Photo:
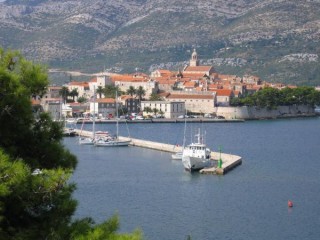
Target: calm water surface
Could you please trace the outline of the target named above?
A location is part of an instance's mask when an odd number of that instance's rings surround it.
[[[189,141],[193,132],[200,128],[205,130],[207,145],[216,152],[220,145],[223,152],[239,155],[243,157],[243,164],[224,176],[192,174],[184,171],[181,161],[171,160],[170,154],[136,147],[110,148],[100,148],[92,146],[78,146],[76,138],[65,138],[65,145],[78,157],[79,163],[72,180],[78,184],[74,196],[80,202],[75,217],[93,217],[98,223],[107,219],[115,213],[120,215],[120,232],[130,232],[137,228],[141,228],[146,239],[186,239],[189,234],[193,240],[200,239],[318,239],[320,235],[320,118],[299,119],[259,121],[249,121],[242,123],[225,123],[187,124],[187,141]],[[160,124],[128,124],[132,137],[182,145],[184,123]],[[98,124],[97,129],[112,131],[114,126],[110,124]],[[124,124],[120,126],[120,135],[126,135],[127,126]],[[295,206],[288,210],[287,202],[290,198]],[[85,127],[90,129],[90,124]]]

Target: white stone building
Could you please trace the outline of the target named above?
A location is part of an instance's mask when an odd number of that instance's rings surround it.
[[[145,110],[148,106],[151,110],[156,109],[160,112],[163,112],[163,116],[166,118],[176,118],[181,115],[184,115],[185,113],[185,106],[184,102],[180,101],[141,101],[141,109]],[[148,113],[145,111],[143,111],[143,114],[146,115],[153,115],[153,113]]]
[[[216,100],[216,96],[215,92],[204,92],[202,93],[181,93],[169,94],[166,98],[167,101],[177,102],[183,102],[185,103],[185,107],[188,112],[198,113],[202,114],[207,113],[213,113],[214,111],[215,104]]]

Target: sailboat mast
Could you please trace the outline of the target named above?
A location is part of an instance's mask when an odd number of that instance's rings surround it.
[[[119,132],[118,125],[118,106],[117,101],[118,95],[116,90],[115,105],[116,103],[116,137],[118,140],[118,130]]]
[[[185,115],[185,120],[184,129],[184,133],[183,144],[183,148],[185,148],[186,140],[186,117]],[[186,116],[187,114],[187,109],[186,111]]]
[[[93,140],[95,140],[95,110],[96,96],[96,90],[94,85],[93,103],[93,123],[92,127],[93,135]]]

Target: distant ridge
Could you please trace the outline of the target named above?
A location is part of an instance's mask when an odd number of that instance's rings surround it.
[[[173,1],[161,0],[111,0],[107,1],[99,0],[29,0],[8,0],[0,4],[0,46],[6,48],[19,49],[27,58],[48,64],[53,68],[61,68],[86,72],[98,72],[105,66],[111,71],[133,72],[136,67],[146,72],[156,68],[167,68],[176,70],[188,60],[191,50],[196,47],[203,64],[211,64],[221,73],[242,75],[246,73],[259,76],[266,81],[302,84],[307,85],[320,85],[319,55],[320,51],[320,0],[287,1],[283,0],[217,0],[207,1],[203,0],[193,1],[177,0]]]

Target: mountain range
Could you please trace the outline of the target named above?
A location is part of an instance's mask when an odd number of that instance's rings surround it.
[[[320,0],[169,0],[60,0],[7,0],[0,3],[0,46],[7,49],[18,49],[30,60],[47,64],[49,68],[55,68],[85,72],[95,72],[105,70],[116,72],[128,72],[141,71],[146,73],[158,68],[164,68],[176,71],[184,66],[190,58],[193,48],[197,50],[202,65],[213,65],[218,73],[242,75],[247,74],[256,75],[269,82],[278,82],[302,85],[320,85]]]

